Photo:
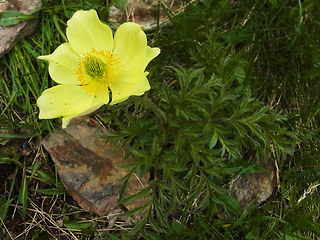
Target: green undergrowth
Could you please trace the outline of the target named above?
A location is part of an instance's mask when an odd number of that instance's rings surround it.
[[[316,0],[299,1],[285,0],[247,0],[243,1],[217,0],[178,1],[185,7],[174,13],[161,0],[153,4],[155,12],[165,14],[169,17],[171,24],[147,31],[150,45],[160,47],[162,52],[148,67],[151,90],[140,97],[131,97],[126,101],[113,106],[105,106],[90,115],[109,128],[112,134],[105,141],[120,141],[128,150],[128,157],[135,157],[137,161],[124,167],[130,170],[121,191],[119,203],[122,207],[144,196],[149,196],[135,209],[125,211],[124,215],[131,216],[138,212],[146,212],[136,224],[106,230],[109,219],[82,212],[66,192],[59,179],[53,162],[40,146],[41,140],[47,133],[59,127],[61,120],[39,120],[36,102],[42,91],[54,85],[48,74],[47,64],[35,58],[40,55],[50,54],[57,46],[66,41],[65,31],[67,19],[78,9],[96,9],[103,20],[107,22],[109,5],[104,1],[54,1],[46,0],[39,12],[39,26],[34,34],[19,41],[13,49],[0,60],[0,144],[0,179],[1,183],[0,206],[1,229],[4,234],[20,235],[28,239],[42,239],[55,236],[59,239],[280,239],[316,239],[320,235],[319,212],[319,132],[318,128],[319,112],[319,57],[319,7]],[[243,208],[231,195],[230,184],[241,175],[266,171],[262,166],[271,162],[275,172],[273,195],[259,206],[253,201]],[[150,182],[131,197],[124,194],[131,175],[150,172]],[[112,1],[120,7],[123,1]]]

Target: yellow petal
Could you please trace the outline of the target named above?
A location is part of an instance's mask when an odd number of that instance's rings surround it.
[[[113,46],[113,37],[111,29],[100,21],[97,14],[95,10],[91,9],[93,10],[85,11],[81,10],[76,12],[73,16],[67,23],[68,26],[66,30],[67,37],[71,45],[72,49],[80,55],[89,52],[93,49],[98,50],[112,50]]]
[[[105,103],[98,103],[98,104],[93,106],[85,111],[81,113],[68,116],[63,117],[62,120],[62,128],[66,128],[69,123],[70,122],[72,118],[79,117],[90,113],[93,112],[102,106]]]
[[[139,74],[131,75],[122,74],[118,81],[114,82],[110,87],[112,94],[112,102],[109,104],[113,105],[121,102],[127,100],[129,96],[134,95],[139,95],[137,96],[144,94],[144,92],[149,90],[150,86],[147,77],[146,78],[147,73],[140,72],[142,73]]]
[[[73,118],[85,115],[90,113],[98,109],[104,104],[106,103],[97,103],[97,105],[95,105],[81,113],[74,115],[66,116],[62,118],[62,128],[66,128],[69,123]]]
[[[147,44],[147,38],[145,33],[141,30],[141,26],[135,23],[127,22],[121,25],[120,25],[115,34],[114,39],[114,51],[119,58],[122,64],[125,71],[129,71],[133,72],[138,71],[144,71],[148,63],[160,53],[160,48],[150,48]]]
[[[62,120],[62,128],[66,128],[69,123],[73,118],[77,117],[77,115],[71,115],[73,116],[63,117]]]
[[[146,51],[145,62],[143,64],[145,70],[146,66],[150,63],[149,62],[160,54],[160,48],[152,48],[148,46],[146,49]]]
[[[78,64],[79,58],[79,57],[72,49],[69,43],[65,43],[61,45],[52,53],[52,54],[44,56],[39,56],[38,58],[42,60],[47,60],[49,64],[49,73],[52,79],[58,83],[63,84],[74,84],[78,85],[80,84],[77,80],[76,69]]]
[[[107,91],[102,92],[98,94],[92,93],[88,93],[83,89],[79,86],[67,84],[58,85],[44,91],[37,101],[37,104],[40,110],[39,119],[48,119],[60,117],[74,117],[80,115],[84,115],[94,111],[104,104],[108,103],[109,99],[109,95]]]
[[[86,110],[85,111],[78,114],[66,116],[62,118],[62,128],[66,128],[69,123],[73,118],[85,115],[90,113],[100,108],[102,105],[108,103],[106,102],[100,102],[96,100],[98,99],[94,99],[97,101],[95,102],[94,102],[92,107]],[[107,98],[108,99],[109,99],[108,95]]]

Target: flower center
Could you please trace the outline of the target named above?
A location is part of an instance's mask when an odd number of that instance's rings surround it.
[[[107,70],[107,64],[105,63],[97,57],[93,55],[91,55],[84,59],[84,67],[85,73],[93,79],[100,81],[98,80],[103,78]]]
[[[77,80],[81,83],[81,87],[85,89],[88,92],[98,93],[102,91],[108,91],[108,89],[118,78],[121,71],[121,66],[120,62],[118,58],[115,54],[110,51],[104,50],[98,51],[94,49],[81,57],[76,70]]]

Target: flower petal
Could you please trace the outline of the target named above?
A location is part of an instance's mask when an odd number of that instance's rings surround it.
[[[145,60],[144,65],[145,66],[144,68],[145,70],[146,66],[150,63],[149,62],[160,54],[160,48],[152,48],[148,46],[146,50]]]
[[[73,16],[67,23],[68,26],[66,30],[67,37],[71,45],[72,49],[80,55],[82,55],[94,49],[98,51],[101,50],[112,50],[113,46],[113,37],[111,29],[100,21],[97,14],[94,9],[87,11],[82,11],[82,10],[75,12]]]
[[[113,105],[121,102],[127,100],[129,96],[134,95],[140,95],[144,94],[144,92],[149,90],[150,86],[148,80],[146,76],[148,73],[141,72],[140,74],[135,74],[134,76],[126,74],[121,75],[120,79],[112,84],[110,87],[111,93],[112,91],[112,100],[110,104]]]
[[[49,89],[45,90],[42,94],[38,99],[37,104],[40,109],[39,119],[49,119],[53,118],[62,117],[70,118],[69,121],[73,117],[87,114],[94,111],[100,107],[104,104],[108,103],[109,99],[109,95],[107,91],[102,92],[98,94],[92,93],[88,93],[83,89],[79,86],[67,84],[58,85]]]
[[[70,121],[71,120],[76,117],[83,116],[92,112],[100,108],[104,103],[100,103],[98,104],[93,106],[85,111],[78,114],[71,115],[67,116],[64,116],[62,119],[62,128],[66,128]]]
[[[42,60],[47,60],[49,64],[49,73],[52,79],[56,82],[62,84],[74,84],[78,85],[80,84],[77,80],[76,69],[78,64],[79,58],[79,57],[72,49],[69,43],[65,43],[61,45],[52,53],[53,54],[42,56],[37,57]]]
[[[122,64],[125,71],[144,71],[148,63],[160,53],[160,48],[150,48],[147,44],[147,38],[145,33],[141,30],[141,26],[135,23],[127,22],[121,25],[120,25],[115,34],[114,39],[114,51],[119,58]]]
[[[63,117],[62,120],[62,128],[66,128],[69,123],[72,119],[76,117],[85,115],[90,113],[98,109],[104,104],[106,103],[99,103],[95,105],[85,111],[78,114],[67,116]]]

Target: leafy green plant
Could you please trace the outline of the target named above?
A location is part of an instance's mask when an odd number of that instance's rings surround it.
[[[113,134],[112,139],[116,137],[122,139],[124,144],[130,148],[130,152],[137,158],[137,163],[127,166],[143,173],[146,169],[151,169],[153,179],[147,188],[128,198],[123,198],[120,202],[126,202],[137,197],[146,196],[152,188],[149,205],[151,210],[142,222],[134,227],[133,232],[137,232],[144,228],[146,222],[150,223],[153,230],[160,233],[171,231],[170,228],[177,220],[188,229],[195,221],[199,221],[197,237],[200,231],[206,236],[214,233],[213,228],[205,225],[212,225],[221,232],[227,224],[232,229],[244,225],[237,218],[245,218],[243,211],[236,201],[228,196],[228,184],[232,178],[246,167],[243,163],[246,159],[253,158],[254,162],[265,161],[270,158],[273,150],[276,156],[280,157],[284,154],[292,154],[296,141],[295,134],[284,127],[286,117],[272,110],[267,106],[252,97],[250,87],[238,83],[236,74],[242,63],[239,66],[229,59],[234,59],[232,54],[225,52],[226,59],[219,58],[216,69],[229,69],[222,74],[210,73],[210,69],[205,68],[195,68],[171,67],[166,70],[168,77],[159,89],[153,91],[150,95],[152,102],[146,97],[142,98],[133,98],[128,106],[119,107],[119,111],[112,111],[110,119],[117,129]],[[222,48],[227,50],[222,44],[210,50],[219,52]],[[209,39],[203,48],[213,44],[209,34]],[[202,51],[198,51],[200,56],[205,57]]]

